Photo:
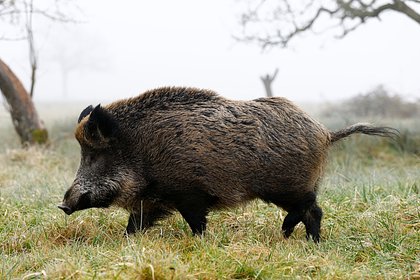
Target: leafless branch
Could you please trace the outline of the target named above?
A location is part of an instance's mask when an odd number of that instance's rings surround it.
[[[25,40],[26,38],[25,36],[13,37],[15,38],[4,36],[0,36],[0,41],[18,41]]]
[[[52,21],[60,22],[65,23],[78,23],[82,22],[82,21],[74,19],[61,13],[58,13],[54,14],[49,12],[45,10],[38,9],[34,7],[31,13],[34,15],[38,15],[46,18]],[[19,10],[15,9],[13,10],[0,10],[0,18],[3,18],[13,16],[18,17],[25,16],[29,12],[25,10]]]
[[[247,11],[242,14],[241,19],[247,19],[240,22],[243,28],[243,36],[235,36],[239,41],[246,42],[253,42],[259,44],[263,49],[274,46],[287,47],[290,41],[300,34],[311,30],[316,32],[316,26],[322,17],[328,16],[332,22],[332,26],[342,31],[335,37],[340,38],[344,37],[364,24],[370,19],[380,19],[380,15],[386,11],[394,11],[406,16],[420,24],[420,13],[406,3],[411,3],[415,6],[420,3],[420,0],[389,0],[390,2],[383,4],[379,4],[377,0],[333,0],[326,3],[330,6],[322,6],[320,1],[311,0],[307,0],[300,6],[291,0],[274,1],[270,3],[276,7],[264,6],[271,1],[266,1],[262,1],[253,9]],[[267,9],[274,10],[271,17],[267,17]],[[273,30],[269,32],[254,31],[264,27],[264,30]],[[249,29],[254,30],[253,33],[248,32]]]

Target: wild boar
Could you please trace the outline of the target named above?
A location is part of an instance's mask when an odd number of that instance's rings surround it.
[[[288,212],[282,226],[283,235],[288,238],[300,221],[305,225],[307,237],[319,242],[322,212],[316,201],[317,193],[329,148],[335,142],[354,133],[359,133],[391,137],[396,136],[396,130],[388,127],[374,127],[368,124],[356,124],[333,133],[283,97],[261,98],[250,101],[231,101],[209,90],[178,87],[165,87],[148,91],[136,97],[118,101],[106,106],[87,107],[80,115],[75,135],[81,147],[81,162],[72,186],[68,189],[59,208],[69,215],[75,211],[95,207],[103,208],[113,205],[125,208],[130,214],[125,233],[130,234],[147,228],[175,211],[179,211],[190,227],[194,234],[201,234],[206,228],[206,216],[211,210],[228,208],[258,198],[274,204]]]

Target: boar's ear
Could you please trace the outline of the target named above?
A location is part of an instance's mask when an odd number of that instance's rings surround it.
[[[111,114],[99,105],[94,108],[90,114],[89,120],[87,122],[85,127],[87,136],[92,140],[95,141],[105,140],[107,142],[112,139],[117,135],[118,129],[118,125],[116,121]]]
[[[80,123],[82,119],[86,117],[90,113],[93,111],[93,107],[94,106],[90,105],[84,109],[80,114],[78,119],[78,123]]]

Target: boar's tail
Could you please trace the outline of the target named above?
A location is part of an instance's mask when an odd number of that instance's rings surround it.
[[[366,123],[359,123],[352,125],[343,129],[333,132],[331,132],[331,141],[332,143],[351,135],[351,134],[358,133],[383,137],[389,137],[393,139],[395,139],[399,137],[399,131],[396,129],[389,127],[376,127]]]

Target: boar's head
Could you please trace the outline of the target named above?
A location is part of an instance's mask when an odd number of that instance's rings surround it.
[[[90,106],[83,110],[79,117],[78,124],[75,135],[81,147],[81,162],[74,181],[70,188],[66,192],[62,204],[57,206],[69,215],[76,211],[94,207],[103,208],[107,207],[116,202],[121,196],[125,189],[133,188],[136,182],[135,173],[131,167],[132,150],[130,153],[125,142],[118,123],[112,115],[104,108],[99,105],[94,108]]]

